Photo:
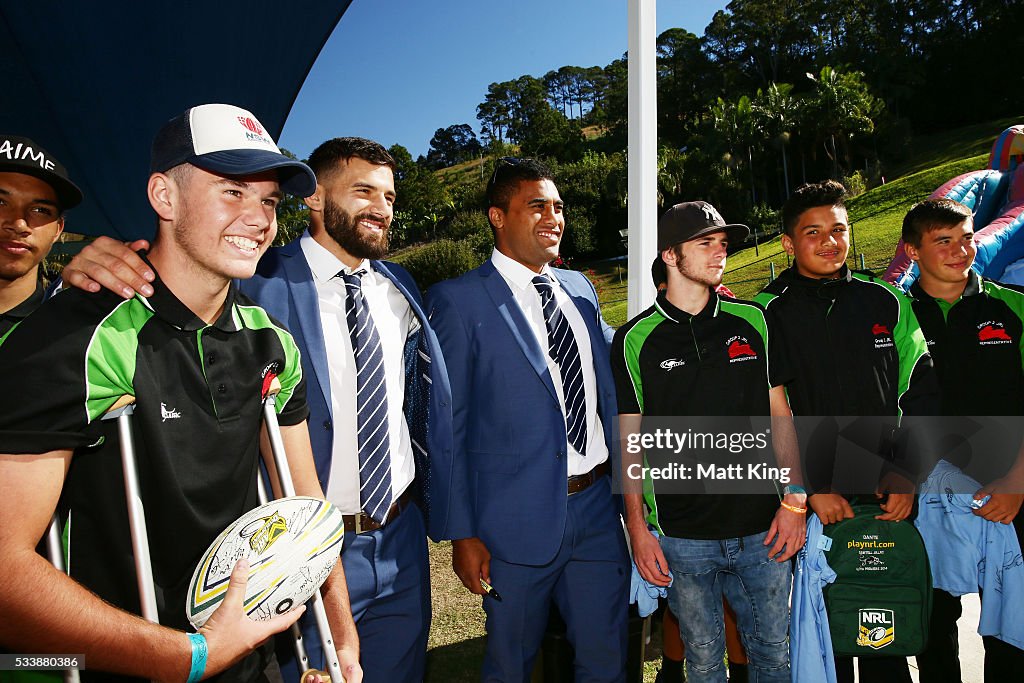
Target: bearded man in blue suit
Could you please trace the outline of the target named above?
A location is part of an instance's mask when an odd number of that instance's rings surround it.
[[[445,365],[435,336],[427,322],[418,289],[408,272],[396,264],[379,260],[386,254],[395,198],[393,157],[379,144],[362,138],[337,138],[321,144],[308,159],[319,180],[315,194],[304,199],[310,211],[309,229],[298,240],[266,252],[253,278],[240,283],[241,289],[290,329],[299,346],[308,394],[310,435],[318,477],[328,499],[345,512],[346,534],[342,558],[360,641],[360,657],[366,683],[422,682],[431,613],[426,534],[437,540],[452,537],[447,530],[452,468],[451,398]],[[144,263],[124,245],[102,237],[65,269],[65,283],[96,289],[94,280],[119,293],[130,287],[147,296]],[[325,668],[312,617],[303,619],[304,641],[313,667]],[[287,661],[293,654],[282,640],[277,652]],[[297,678],[284,661],[286,680]]]
[[[500,159],[487,188],[488,214],[496,244],[490,260],[462,277],[435,285],[428,293],[429,316],[446,360],[452,392],[455,475],[449,493],[447,535],[453,538],[453,568],[466,587],[474,593],[486,594],[482,581],[492,586],[502,598],[484,597],[488,638],[482,676],[484,681],[528,681],[553,601],[566,622],[568,637],[576,652],[576,681],[624,681],[625,672],[629,561],[610,480],[616,407],[609,358],[612,331],[602,320],[594,287],[581,273],[550,268],[565,230],[563,205],[549,169],[535,160]]]

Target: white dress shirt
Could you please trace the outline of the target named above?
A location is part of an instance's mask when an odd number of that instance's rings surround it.
[[[415,469],[408,426],[403,412],[405,387],[404,348],[408,335],[419,329],[419,323],[408,302],[392,281],[372,269],[367,259],[351,270],[310,236],[307,230],[300,239],[300,246],[313,274],[329,369],[332,420],[334,429],[329,482],[325,497],[347,515],[361,512],[357,430],[357,384],[355,358],[346,316],[347,290],[343,279],[337,276],[341,271],[347,274],[365,270],[361,279],[363,295],[380,338],[383,352],[387,398],[392,490],[393,500],[397,499],[414,480]]]
[[[598,412],[598,399],[592,349],[588,329],[582,315],[563,289],[560,282],[553,276],[549,267],[545,266],[540,274],[546,275],[550,278],[555,301],[571,328],[579,351],[585,390],[587,438],[585,458],[566,440],[568,457],[567,462],[569,476],[584,474],[608,459],[608,451],[603,428]],[[547,362],[547,367],[558,396],[564,419],[566,413],[560,369],[548,352],[548,335],[540,295],[531,280],[539,274],[496,250],[492,252],[491,261],[507,284],[530,326]]]

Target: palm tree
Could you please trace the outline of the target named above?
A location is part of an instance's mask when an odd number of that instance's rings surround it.
[[[831,151],[825,146],[833,162],[833,177],[839,179],[837,136],[841,142],[846,166],[850,166],[849,138],[857,134],[866,134],[874,131],[873,117],[881,111],[882,103],[871,94],[863,80],[863,74],[859,72],[842,73],[829,66],[824,66],[817,78],[808,72],[807,76],[815,85],[814,92],[807,102],[808,120],[817,123],[819,140],[831,142]]]
[[[799,101],[791,95],[792,84],[785,83],[779,84],[772,82],[764,93],[759,88],[753,106],[755,114],[759,120],[759,125],[771,142],[781,150],[784,192],[785,198],[789,199],[790,185],[788,175],[788,164],[786,148],[790,139],[790,132],[796,125],[799,115]]]

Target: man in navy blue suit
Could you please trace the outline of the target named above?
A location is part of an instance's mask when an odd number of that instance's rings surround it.
[[[319,479],[327,497],[345,513],[347,532],[342,556],[359,637],[365,682],[422,682],[431,612],[426,537],[449,538],[447,505],[452,474],[451,400],[444,361],[421,305],[420,293],[410,275],[398,265],[378,260],[386,254],[395,196],[393,158],[380,144],[360,138],[337,138],[321,144],[308,159],[319,180],[315,194],[304,199],[310,211],[309,231],[286,246],[270,250],[259,263],[255,277],[241,285],[244,291],[289,328],[298,343],[308,384],[309,430]],[[87,285],[84,272],[118,292],[129,286],[145,289],[137,274],[111,280],[114,272],[125,272],[118,259],[142,273],[146,266],[120,243],[104,239],[65,269],[65,280],[77,286]],[[323,665],[311,619],[303,622],[311,663]],[[279,646],[279,653],[287,657],[291,651]]]
[[[455,474],[450,492],[447,534],[454,539],[453,568],[469,591],[485,595],[484,581],[502,597],[484,597],[488,636],[482,679],[486,681],[528,681],[553,601],[566,622],[568,636],[576,651],[576,681],[624,681],[625,671],[629,562],[609,476],[616,405],[608,354],[612,331],[601,318],[594,286],[579,272],[550,268],[565,230],[563,204],[549,169],[534,160],[500,159],[487,189],[488,213],[496,243],[490,260],[462,277],[435,285],[427,294],[430,319],[446,359],[452,392]]]

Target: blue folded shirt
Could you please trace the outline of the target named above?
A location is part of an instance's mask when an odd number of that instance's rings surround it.
[[[656,586],[643,578],[640,574],[635,561],[632,565],[630,591],[630,604],[637,604],[640,617],[647,617],[657,609],[659,598],[667,597],[667,587]],[[651,532],[655,538],[659,537],[658,531],[652,529]],[[669,587],[672,582],[672,577],[670,577]]]

